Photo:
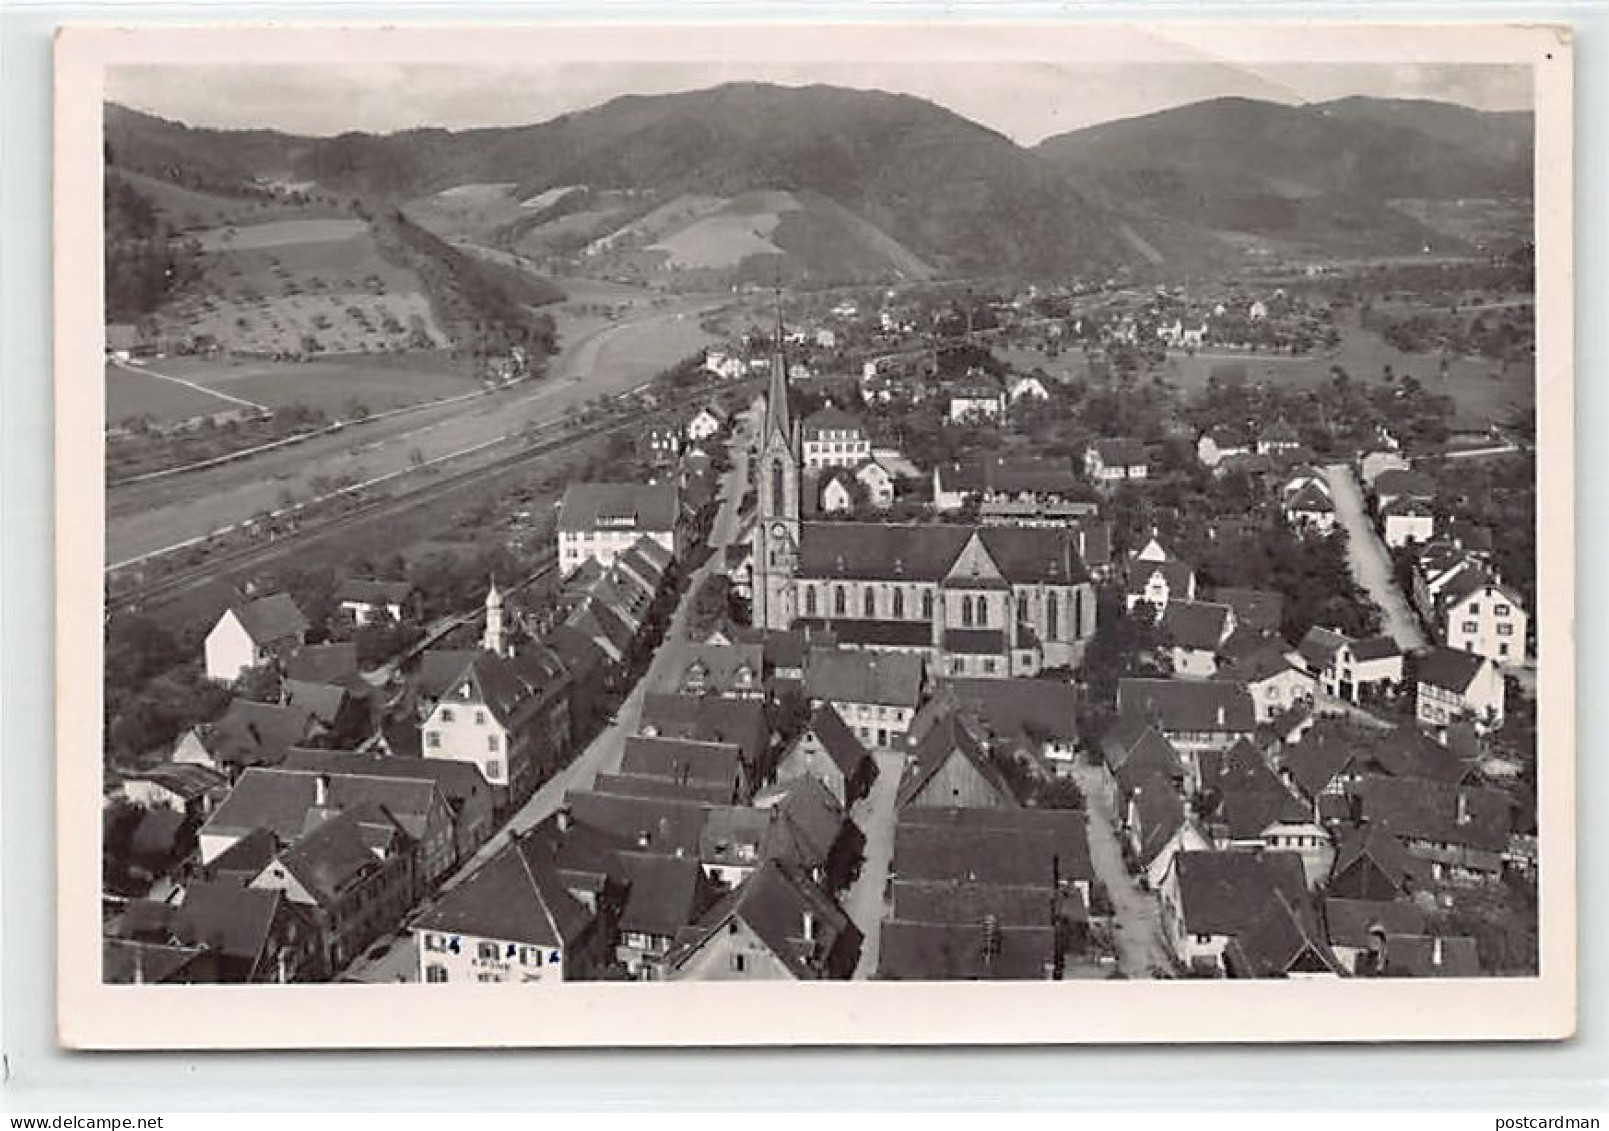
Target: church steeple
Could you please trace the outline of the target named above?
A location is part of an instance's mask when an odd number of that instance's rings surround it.
[[[504,655],[503,610],[503,599],[492,579],[485,602],[486,622],[482,645],[484,649],[499,655]]]
[[[784,350],[784,336],[782,310],[782,291],[778,285],[775,298],[775,325],[770,377],[767,397],[765,426],[763,436],[765,442],[770,443],[774,435],[791,447],[793,442],[793,425],[788,397],[787,365]]]

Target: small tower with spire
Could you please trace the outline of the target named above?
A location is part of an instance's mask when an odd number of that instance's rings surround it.
[[[485,628],[482,644],[484,649],[500,656],[505,655],[505,644],[503,618],[503,599],[493,578],[490,583],[485,603]]]

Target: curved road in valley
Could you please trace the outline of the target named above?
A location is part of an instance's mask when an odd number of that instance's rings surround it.
[[[117,563],[196,539],[282,505],[287,495],[305,499],[314,494],[313,480],[369,479],[519,432],[530,424],[561,420],[569,409],[597,396],[629,391],[674,361],[697,351],[712,340],[699,326],[701,314],[730,300],[702,295],[678,300],[656,311],[645,306],[617,322],[580,323],[569,329],[546,377],[471,401],[363,424],[240,461],[166,479],[114,488],[107,492],[106,561]]]

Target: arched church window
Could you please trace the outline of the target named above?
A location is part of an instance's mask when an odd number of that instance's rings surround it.
[[[897,619],[901,619],[905,617],[905,600],[903,590],[897,589],[893,592],[892,603],[893,617]]]
[[[863,597],[863,616],[868,619],[875,618],[876,614],[874,590],[869,586],[864,590]]]
[[[1053,591],[1047,595],[1046,608],[1046,639],[1054,640],[1059,637],[1059,601],[1058,594]]]
[[[808,586],[805,590],[805,596],[806,616],[813,617],[817,615],[817,594],[814,586]]]
[[[846,591],[842,585],[838,585],[834,587],[834,616],[844,616],[846,612]]]
[[[931,590],[923,590],[921,596],[921,614],[923,619],[931,622],[933,615],[933,595]]]
[[[783,463],[780,459],[774,462],[772,470],[771,501],[773,509],[782,507],[784,498],[784,468]]]

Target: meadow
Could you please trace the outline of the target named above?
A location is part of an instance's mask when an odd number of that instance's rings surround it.
[[[378,358],[362,357],[321,358],[304,362],[281,362],[260,359],[168,358],[151,363],[161,372],[275,409],[300,405],[322,411],[333,419],[347,417],[352,404],[361,404],[370,414],[477,391],[481,385],[462,363],[453,361],[443,350]]]
[[[107,429],[115,429],[132,419],[146,417],[157,423],[172,423],[196,417],[237,410],[242,406],[199,390],[143,372],[134,367],[123,367],[108,363],[105,368],[106,414],[105,422]]]

